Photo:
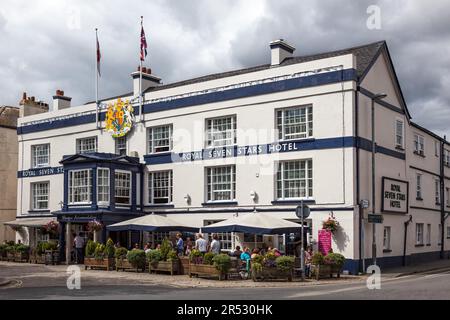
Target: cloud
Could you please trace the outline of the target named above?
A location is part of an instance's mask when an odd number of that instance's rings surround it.
[[[447,123],[450,119],[450,79],[450,21],[444,13],[450,11],[450,3],[445,0],[436,0],[431,3],[419,0],[378,1],[324,0],[320,1],[306,0],[252,0],[134,1],[129,3],[117,0],[109,1],[30,1],[20,0],[3,4],[0,13],[0,42],[7,45],[5,50],[0,51],[0,77],[5,80],[0,87],[1,104],[16,105],[23,90],[48,102],[56,89],[62,89],[73,98],[73,105],[79,105],[94,98],[95,37],[94,28],[98,26],[102,55],[102,77],[100,83],[100,97],[108,97],[132,91],[130,74],[138,65],[140,18],[143,14],[149,49],[148,66],[167,83],[207,74],[268,63],[270,59],[268,43],[276,38],[284,38],[295,46],[297,55],[328,51],[386,39],[410,110],[415,121],[440,134],[450,135],[450,129]],[[366,26],[368,5],[379,5],[381,12],[382,30],[369,30]]]

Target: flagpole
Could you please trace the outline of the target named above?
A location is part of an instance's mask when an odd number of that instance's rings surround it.
[[[99,126],[99,111],[98,88],[98,81],[99,83],[98,74],[98,62],[99,64],[98,57],[98,49],[99,51],[98,44],[98,32],[97,34],[98,29],[96,28],[95,27],[96,37],[96,53],[95,58],[96,56],[96,61],[95,66],[96,64],[96,70],[95,75],[96,73],[95,82],[95,87],[96,85],[95,91],[96,111],[96,127],[98,130]]]
[[[142,123],[143,119],[143,112],[142,107],[143,103],[142,86],[142,69],[143,65],[142,49],[141,47],[140,66],[140,73],[139,92],[139,114],[140,120]],[[143,16],[141,16],[141,34],[142,32],[143,24]],[[142,38],[142,34],[141,35],[141,39]],[[142,43],[142,39],[140,40]],[[142,44],[141,45],[142,47]]]

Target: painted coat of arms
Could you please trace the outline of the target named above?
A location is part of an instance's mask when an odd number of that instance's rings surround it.
[[[119,98],[114,104],[109,104],[107,109],[106,116],[106,124],[105,128],[107,132],[111,133],[113,137],[121,137],[127,134],[131,129],[135,120],[134,117],[134,111],[131,105],[128,100],[124,101]]]

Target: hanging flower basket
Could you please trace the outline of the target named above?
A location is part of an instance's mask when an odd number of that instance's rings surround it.
[[[329,217],[328,219],[323,222],[323,224],[322,228],[325,230],[331,231],[332,232],[336,232],[340,226],[338,221],[334,218],[333,217]]]
[[[89,231],[92,232],[96,232],[102,230],[103,226],[104,225],[100,222],[96,220],[91,220],[93,221],[88,222],[88,226],[87,226]]]
[[[43,234],[56,234],[58,233],[59,223],[55,221],[51,221],[49,222],[43,226],[41,230]]]

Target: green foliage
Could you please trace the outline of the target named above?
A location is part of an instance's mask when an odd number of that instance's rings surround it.
[[[345,262],[345,258],[343,255],[336,253],[330,253],[323,259],[325,260],[325,264],[330,264],[335,265],[342,268]]]
[[[277,269],[284,271],[288,271],[293,269],[295,261],[295,258],[291,256],[279,256],[275,261]]]
[[[167,257],[169,253],[172,249],[172,246],[169,240],[168,239],[164,239],[162,243],[160,248],[161,252],[162,260],[165,261],[167,260]]]
[[[231,259],[229,255],[225,254],[218,254],[213,257],[213,263],[217,270],[224,274],[228,273],[231,267]],[[205,258],[206,260],[206,256],[205,254]]]
[[[261,272],[263,268],[262,263],[258,262],[252,262],[251,264],[252,272],[259,273]]]
[[[257,254],[259,255],[255,255],[252,259],[252,263],[253,262],[257,263],[262,264],[264,260],[264,256]],[[267,260],[267,257],[266,258]]]
[[[318,252],[317,252],[313,254],[312,259],[312,264],[315,265],[323,265],[324,261],[324,257],[322,253]]]
[[[207,252],[209,253],[205,253],[203,261],[203,264],[208,265],[213,265],[213,259],[215,258],[216,254],[211,252]]]
[[[120,247],[115,249],[115,255],[114,253],[115,258],[122,259],[126,258],[128,251],[127,249],[123,247]]]
[[[195,261],[203,256],[201,252],[199,250],[195,249],[192,249],[190,253],[189,258],[191,262]]]
[[[267,260],[275,261],[277,257],[273,252],[270,251],[266,253],[265,258]]]
[[[115,254],[115,250],[114,243],[111,238],[109,238],[106,243],[106,244],[104,252],[104,256],[107,258],[113,258]]]
[[[30,249],[30,247],[26,245],[21,244],[17,244],[19,245],[16,245],[14,251],[18,253],[28,253]]]
[[[97,259],[103,259],[105,255],[105,245],[99,243],[98,242],[94,252],[94,257]]]
[[[150,250],[146,255],[147,260],[152,264],[156,263],[162,260],[161,250],[159,249],[153,249],[155,250]]]
[[[96,248],[97,248],[97,242],[91,241],[93,240],[88,240],[85,251],[85,255],[86,257],[90,257],[94,256]]]
[[[146,258],[146,256],[144,250],[138,249],[133,249],[127,253],[127,259],[131,264],[134,268],[145,268]]]
[[[176,251],[172,249],[168,254],[167,257],[167,261],[175,261],[179,259],[179,257]]]
[[[6,254],[8,245],[6,244],[0,244],[0,256],[2,256]]]

